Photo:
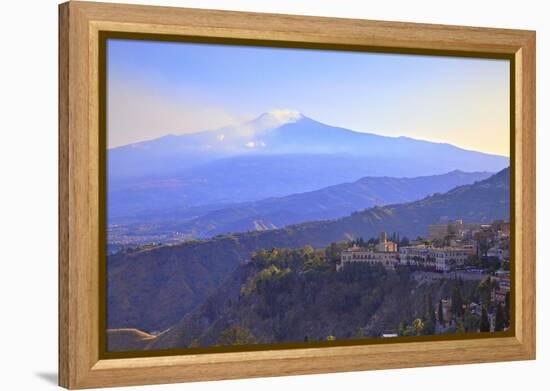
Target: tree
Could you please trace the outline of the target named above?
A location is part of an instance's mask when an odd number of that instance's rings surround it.
[[[457,321],[456,326],[455,333],[460,334],[466,333],[465,332],[465,327],[464,322],[460,321]]]
[[[430,315],[429,319],[434,326],[435,328],[436,320],[435,308],[432,303],[430,307]]]
[[[478,254],[481,258],[481,256],[486,256],[486,254],[489,248],[489,244],[488,244],[486,239],[484,239],[478,241]]]
[[[441,299],[440,298],[438,309],[438,320],[441,325],[445,326],[445,323],[443,309],[443,304]]]
[[[480,325],[480,321],[478,317],[476,315],[469,311],[468,310],[465,314],[463,324],[465,332],[477,332],[479,329]]]
[[[407,328],[405,324],[405,322],[401,321],[398,328],[398,335],[401,336],[405,336],[407,333]]]
[[[478,289],[479,291],[481,304],[485,307],[487,307],[490,305],[491,293],[491,287],[490,278],[488,277],[479,282]]]
[[[315,251],[312,246],[308,245],[305,245],[302,250],[303,254],[307,256],[313,254]]]
[[[233,325],[225,330],[221,333],[218,339],[218,343],[221,345],[243,345],[254,344],[256,343],[256,339],[252,333],[246,328],[238,325]]]
[[[405,236],[400,240],[399,245],[400,247],[409,246],[410,242],[409,239]]]
[[[505,295],[505,304],[504,311],[505,323],[506,327],[508,327],[510,322],[510,293],[508,290]]]
[[[417,336],[421,333],[424,327],[424,325],[423,321],[419,318],[418,318],[414,320],[412,324],[414,330]]]
[[[496,310],[494,331],[503,331],[505,327],[505,320],[504,311],[502,305],[498,304]]]
[[[429,308],[429,299],[427,294],[424,294],[423,298],[422,309],[422,319],[426,320],[427,318],[428,320]]]
[[[458,283],[456,283],[452,291],[451,298],[452,302],[451,303],[451,311],[455,316],[459,317],[463,315],[463,306],[464,302]]]
[[[490,323],[487,311],[484,306],[481,311],[480,328],[480,332],[489,332],[490,330]]]
[[[423,326],[421,331],[421,335],[431,335],[435,334],[435,325],[434,321],[430,318],[423,322]]]
[[[424,318],[426,321],[431,323],[432,327],[435,327],[436,319],[435,313],[435,309],[433,303],[432,295],[433,294],[429,293],[425,295],[424,300],[424,314],[425,312]],[[432,331],[430,334],[433,333]]]
[[[467,266],[471,266],[480,267],[481,265],[481,263],[477,255],[468,255],[467,259],[465,263]]]

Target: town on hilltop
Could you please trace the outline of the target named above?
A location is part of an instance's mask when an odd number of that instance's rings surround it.
[[[389,239],[386,232],[381,232],[378,239],[371,239],[366,242],[361,238],[351,242],[351,246],[342,251],[336,270],[340,271],[352,263],[363,263],[382,266],[388,270],[401,270],[406,269],[415,273],[415,277],[419,282],[453,278],[457,280],[479,281],[479,289],[488,291],[483,300],[469,302],[462,297],[441,298],[437,307],[433,308],[434,326],[434,333],[445,333],[451,325],[456,328],[454,313],[467,312],[478,320],[480,331],[504,331],[509,327],[510,293],[510,223],[502,220],[495,221],[490,224],[465,224],[461,219],[443,224],[428,225],[427,238],[419,237],[412,241],[405,237],[401,239],[395,234]],[[384,337],[397,337],[400,333],[385,333]],[[419,328],[413,324],[410,329]]]

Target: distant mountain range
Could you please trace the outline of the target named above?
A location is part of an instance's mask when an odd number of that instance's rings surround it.
[[[247,232],[218,236],[208,240],[197,240],[177,245],[166,245],[118,253],[108,258],[107,322],[109,328],[136,328],[146,331],[163,330],[173,325],[203,302],[240,263],[248,260],[253,251],[275,247],[286,248],[299,248],[304,246],[323,247],[330,243],[360,237],[368,238],[377,236],[380,231],[397,232],[404,236],[413,237],[426,234],[428,224],[460,218],[467,222],[488,222],[498,219],[510,219],[510,172],[507,168],[486,179],[472,184],[457,187],[443,194],[435,194],[417,201],[367,209],[336,220],[308,222],[274,230]]]
[[[332,219],[344,216],[356,211],[370,207],[414,201],[431,194],[445,192],[457,186],[472,183],[489,177],[491,173],[482,172],[468,173],[456,170],[445,174],[412,178],[366,177],[354,182],[336,185],[310,192],[279,197],[274,197],[263,200],[224,206],[209,205],[179,210],[170,210],[160,213],[138,215],[131,219],[125,219],[128,224],[127,231],[139,233],[140,238],[153,237],[162,237],[171,238],[170,233],[177,233],[178,237],[199,238],[206,238],[225,233],[273,229],[307,221]]]
[[[354,181],[366,176],[412,177],[442,174],[453,170],[497,172],[510,164],[506,157],[465,150],[449,144],[437,143],[402,137],[388,137],[325,125],[294,111],[280,110],[264,114],[252,121],[241,125],[177,136],[173,135],[108,150],[108,218],[124,218],[143,213],[155,213],[176,208],[182,209],[214,204],[229,204],[255,201],[272,197],[280,197],[317,190],[329,186]]]

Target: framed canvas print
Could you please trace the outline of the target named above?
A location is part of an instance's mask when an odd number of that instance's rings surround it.
[[[527,31],[79,2],[60,4],[60,353],[60,385],[69,388],[82,388],[530,359],[535,359],[535,32]]]

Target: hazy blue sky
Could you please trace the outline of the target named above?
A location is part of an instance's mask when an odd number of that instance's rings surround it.
[[[161,136],[169,133],[180,134],[215,128],[248,120],[276,108],[297,110],[318,121],[355,130],[391,136],[403,136],[455,144],[465,148],[509,156],[509,62],[502,60],[494,60],[311,50],[120,40],[109,40],[107,52],[108,102],[108,146],[112,147]]]

